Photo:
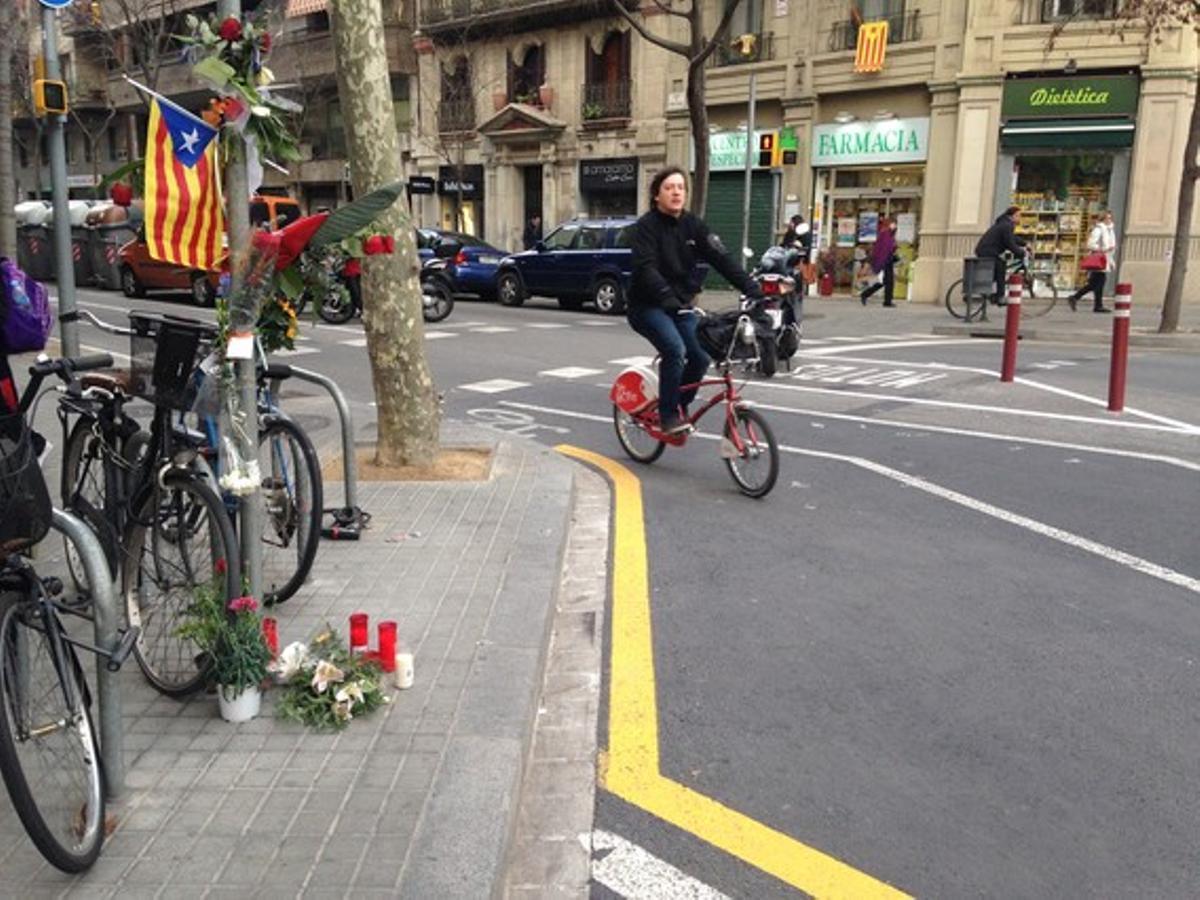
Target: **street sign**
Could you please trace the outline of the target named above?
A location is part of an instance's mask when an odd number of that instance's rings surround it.
[[[73,0],[38,0],[44,6],[51,9],[60,9],[70,5]]]

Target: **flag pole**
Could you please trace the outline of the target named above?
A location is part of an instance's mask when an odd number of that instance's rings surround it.
[[[250,190],[244,153],[230,155],[225,168],[226,217],[231,280],[230,295],[236,296],[244,280],[250,242],[249,201]],[[248,582],[248,594],[262,601],[262,551],[263,515],[261,491],[256,490],[240,498],[240,543],[243,580]],[[240,408],[246,416],[244,428],[234,429],[239,441],[238,451],[245,461],[258,459],[256,362],[252,354],[250,359],[235,360],[236,387]],[[241,0],[218,0],[218,16],[242,18]]]

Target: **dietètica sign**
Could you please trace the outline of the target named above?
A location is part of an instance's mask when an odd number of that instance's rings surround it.
[[[910,118],[816,126],[813,135],[812,167],[925,161],[928,154],[929,118]]]
[[[1119,75],[1115,76],[1085,76],[1050,78],[1016,79],[1005,82],[1001,114],[1006,118],[1133,116],[1136,112],[1139,88],[1137,75]]]

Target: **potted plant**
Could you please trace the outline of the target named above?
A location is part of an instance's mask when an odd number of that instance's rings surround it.
[[[553,102],[553,88],[547,84],[543,84],[538,88],[537,95],[537,100],[539,105],[545,109],[549,109]]]
[[[215,684],[222,718],[231,722],[247,721],[258,714],[261,702],[260,684],[268,677],[271,654],[263,635],[257,602],[252,597],[239,597],[225,604],[222,589],[223,579],[215,578],[213,582],[196,589],[193,604],[188,608],[186,622],[180,627],[180,636],[191,639],[211,661],[208,671],[209,682]]]
[[[582,118],[586,121],[590,121],[600,119],[604,113],[604,109],[602,105],[596,102],[584,102],[582,109]]]

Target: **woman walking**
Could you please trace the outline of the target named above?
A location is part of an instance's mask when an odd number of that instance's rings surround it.
[[[1111,309],[1103,307],[1102,298],[1108,272],[1115,271],[1115,258],[1116,243],[1113,216],[1110,210],[1105,210],[1099,217],[1088,238],[1087,247],[1090,252],[1080,264],[1088,271],[1087,283],[1067,298],[1071,311],[1076,310],[1078,300],[1088,292],[1093,293],[1094,299],[1093,313],[1110,313]]]
[[[881,288],[885,289],[883,307],[894,307],[894,266],[896,258],[895,222],[885,217],[880,221],[878,235],[871,256],[871,264],[874,271],[882,278],[860,294],[861,303],[865,306],[869,297]]]

